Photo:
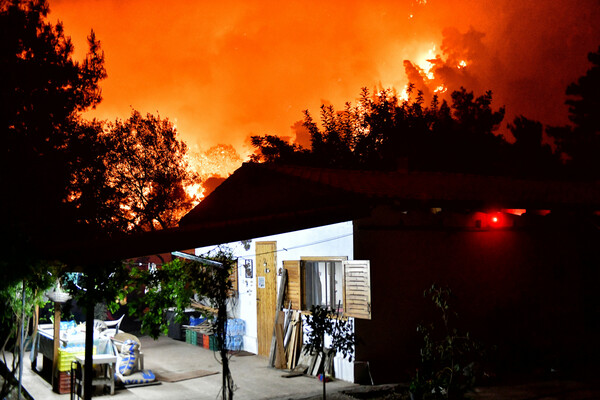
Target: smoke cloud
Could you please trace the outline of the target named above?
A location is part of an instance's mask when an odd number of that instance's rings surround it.
[[[462,86],[481,94],[486,90],[493,90],[495,108],[506,105],[508,123],[517,113],[553,125],[567,123],[567,109],[564,103],[566,86],[588,70],[587,53],[596,50],[600,42],[600,5],[598,0],[559,0],[550,2],[495,0],[329,1],[322,2],[278,1],[169,2],[149,0],[122,1],[118,0],[50,0],[50,21],[62,20],[76,47],[76,57],[81,60],[86,50],[86,37],[93,27],[106,53],[106,64],[109,76],[102,84],[104,101],[89,116],[104,119],[127,118],[132,108],[170,118],[192,149],[205,150],[219,143],[232,144],[242,155],[250,152],[244,148],[248,135],[293,135],[304,108],[317,115],[323,98],[340,110],[346,101],[355,102],[361,87],[394,87],[401,90],[410,78],[422,90],[432,90],[419,69],[429,69],[428,59],[434,59],[435,84],[442,82],[449,87]],[[466,68],[457,69],[463,59],[467,64]]]

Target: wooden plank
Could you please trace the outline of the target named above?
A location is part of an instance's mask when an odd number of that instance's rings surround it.
[[[298,310],[295,315],[293,330],[293,340],[290,344],[289,349],[290,349],[290,353],[289,368],[291,369],[295,368],[298,364],[298,360],[301,355],[302,341],[302,323],[301,314]]]
[[[277,302],[276,306],[273,333],[272,337],[270,350],[269,355],[269,365],[272,366],[275,364],[275,353],[277,345],[276,332],[276,327],[280,321],[282,325],[284,316],[282,311],[284,298],[285,289],[287,281],[287,272],[283,269],[282,273],[280,285],[278,291]],[[283,348],[283,337],[282,339],[281,347]],[[283,325],[282,328],[283,331]]]
[[[192,299],[191,300],[190,306],[196,309],[212,313],[214,315],[216,315],[218,311],[216,308],[213,308],[202,304]]]
[[[284,326],[284,333],[285,331],[284,340],[284,347],[287,349],[289,346],[292,335],[293,329],[293,325],[291,321],[285,321],[287,322],[287,326]]]
[[[292,369],[295,365],[296,351],[296,344],[298,339],[297,336],[297,328],[296,330],[297,322],[297,317],[295,312],[293,318],[293,319],[290,325],[291,335],[289,343],[287,349],[287,365],[288,369]]]
[[[275,368],[281,369],[285,368],[286,364],[286,360],[284,348],[283,343],[283,324],[278,323],[275,325],[276,335],[276,347]]]
[[[307,345],[302,345],[297,363],[297,367],[301,367],[302,366],[306,368],[307,369],[309,368],[311,361],[311,355],[305,352],[306,346]]]
[[[312,370],[311,373],[312,376],[317,376],[321,367],[322,362],[323,364],[323,358],[321,353],[317,353],[315,357],[315,362]]]
[[[291,368],[295,368],[297,365],[297,360],[299,356],[300,345],[302,338],[302,331],[301,333],[302,326],[301,321],[300,314],[298,311],[298,314],[295,326],[294,333],[294,337],[295,339],[293,343],[293,356],[291,364]]]

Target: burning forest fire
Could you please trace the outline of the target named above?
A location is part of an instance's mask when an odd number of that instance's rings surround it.
[[[202,177],[225,177],[250,154],[249,137],[253,135],[274,135],[293,138],[304,109],[316,114],[321,104],[333,105],[338,109],[357,98],[362,87],[392,88],[404,99],[410,81],[428,102],[435,94],[443,100],[462,87],[478,95],[492,90],[495,107],[506,106],[505,124],[520,114],[553,126],[568,123],[564,88],[588,69],[586,54],[596,49],[600,40],[600,8],[597,1],[514,2],[505,0],[495,2],[422,0],[363,2],[288,3],[284,6],[267,1],[250,3],[235,1],[189,4],[152,1],[109,2],[50,0],[50,20],[60,19],[72,37],[78,59],[86,48],[85,39],[93,27],[106,54],[107,79],[102,84],[104,101],[87,116],[110,120],[126,116],[132,107],[144,113],[157,111],[175,121],[181,136],[195,153],[190,162]],[[213,150],[216,146],[232,146],[224,154]],[[306,136],[295,141],[306,144]]]

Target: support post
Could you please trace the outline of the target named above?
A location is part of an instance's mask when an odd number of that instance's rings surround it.
[[[54,302],[54,314],[53,337],[53,356],[51,376],[51,381],[53,390],[57,393],[59,392],[58,362],[58,351],[60,343],[60,333],[61,311],[61,304],[58,302]]]
[[[22,314],[20,330],[19,353],[19,370],[18,393],[18,400],[21,400],[23,368],[24,348],[24,335],[25,313],[25,307],[26,287],[26,283],[24,279],[22,285]]]
[[[93,372],[93,345],[94,323],[94,304],[88,299],[86,307],[86,324],[85,347],[84,381],[83,383],[84,387],[84,400],[88,400],[92,398],[92,392],[93,386],[92,387]],[[89,288],[88,290],[88,297],[89,295]]]

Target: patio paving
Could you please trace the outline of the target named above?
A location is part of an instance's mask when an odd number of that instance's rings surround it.
[[[163,336],[156,341],[148,337],[141,337],[145,368],[157,371],[177,373],[196,370],[202,370],[216,373],[211,375],[175,382],[162,382],[158,385],[139,387],[117,390],[114,396],[101,394],[98,390],[94,398],[123,400],[136,399],[184,400],[188,399],[213,400],[220,398],[222,380],[221,367],[213,351]],[[236,387],[233,398],[256,400],[315,400],[320,398],[322,391],[322,383],[315,378],[303,376],[288,378],[281,377],[287,372],[267,367],[267,358],[258,356],[234,356],[230,360],[231,373]],[[468,398],[475,400],[584,400],[600,399],[600,374],[591,374],[585,379],[553,379],[538,381],[532,381],[477,388]],[[363,386],[341,381],[334,381],[327,384],[328,399],[334,400],[363,399],[403,399],[407,396],[390,396],[389,389],[396,385]],[[69,400],[69,394],[57,394],[52,392],[50,384],[30,369],[29,355],[27,352],[22,384],[35,400]],[[40,355],[38,366],[42,364]]]
[[[214,400],[219,398],[222,382],[221,366],[214,352],[200,347],[166,337],[161,337],[156,341],[148,337],[141,337],[145,368],[155,371],[174,372],[183,372],[195,370],[203,370],[217,373],[211,375],[175,382],[162,382],[158,385],[146,386],[116,390],[114,396],[101,394],[98,390],[94,397],[113,398],[120,400],[137,399],[184,400],[188,399],[205,400]],[[234,398],[263,400],[272,399],[299,399],[319,395],[322,390],[322,383],[316,378],[303,376],[288,378],[281,377],[287,372],[268,367],[267,358],[255,355],[245,356],[234,356],[230,357],[230,367],[235,386]],[[50,384],[30,369],[28,352],[23,373],[23,385],[35,400],[49,399],[65,400],[69,398],[69,394],[57,394],[52,392]],[[334,381],[327,384],[328,394],[359,386],[343,381]],[[41,355],[37,365],[42,366]]]

